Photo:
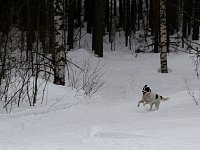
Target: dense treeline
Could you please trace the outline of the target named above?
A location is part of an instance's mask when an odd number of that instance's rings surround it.
[[[67,64],[72,63],[67,57],[67,52],[74,48],[76,43],[86,34],[92,34],[92,46],[91,48],[98,57],[103,57],[103,37],[107,36],[111,45],[111,50],[115,50],[116,38],[118,38],[116,32],[124,36],[124,46],[128,46],[132,51],[139,52],[149,49],[156,53],[161,52],[161,72],[167,72],[167,52],[179,46],[184,47],[186,44],[188,49],[193,48],[191,44],[193,40],[199,40],[200,10],[200,1],[196,0],[108,0],[9,0],[5,1],[1,0],[0,3],[0,67],[0,84],[2,87],[6,80],[10,84],[14,69],[15,76],[20,76],[23,80],[21,87],[24,88],[25,83],[29,83],[30,78],[34,76],[35,82],[33,85],[33,98],[29,100],[31,106],[35,104],[38,86],[37,83],[38,77],[42,75],[44,78],[49,80],[50,76],[54,76],[53,83],[60,85],[65,85],[65,68]],[[139,46],[133,46],[133,40],[138,41]],[[0,95],[6,92],[1,90]],[[5,106],[11,102],[7,101]],[[17,95],[21,96],[22,92]]]
[[[159,14],[160,0],[103,0],[99,1],[85,0],[16,0],[1,1],[0,10],[0,20],[1,18],[0,29],[1,33],[7,34],[11,31],[12,27],[17,27],[21,32],[26,32],[27,42],[27,47],[37,40],[36,39],[34,32],[38,32],[43,46],[44,51],[51,52],[53,39],[50,35],[54,30],[54,22],[56,3],[60,3],[62,10],[60,13],[63,24],[61,25],[62,30],[66,32],[64,43],[67,49],[69,50],[73,48],[74,39],[76,35],[74,35],[75,30],[82,28],[87,28],[87,33],[104,35],[109,34],[109,41],[113,42],[113,32],[124,31],[126,39],[124,45],[129,46],[128,38],[132,36],[137,30],[144,30],[150,32],[154,39],[154,52],[158,52],[159,32],[159,19],[160,15]],[[182,38],[186,38],[191,34],[193,40],[198,40],[200,13],[200,2],[196,0],[179,0],[175,1],[171,0],[166,0],[167,24],[168,34],[171,35],[180,31]],[[103,32],[101,33],[95,33],[97,32]]]

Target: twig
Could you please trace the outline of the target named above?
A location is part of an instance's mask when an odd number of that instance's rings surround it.
[[[188,83],[186,79],[184,79],[186,85],[185,88],[188,94],[188,95],[192,97],[196,105],[199,105],[199,99],[197,100],[194,94],[194,91],[191,91],[191,90]]]

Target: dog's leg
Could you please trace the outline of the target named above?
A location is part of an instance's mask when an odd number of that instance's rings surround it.
[[[155,104],[156,109],[159,109],[160,103],[161,100],[158,100]]]
[[[140,103],[144,103],[143,99],[142,101],[141,99],[139,102],[138,100],[138,106],[137,104],[138,108],[140,105]]]
[[[151,111],[154,103],[150,103],[150,107],[149,111]]]
[[[149,111],[153,110],[152,109],[152,105],[150,105],[150,107]]]
[[[143,106],[146,106],[144,105],[151,103],[148,101],[144,101]]]
[[[159,104],[157,103],[156,102],[155,106],[158,111],[159,108]]]

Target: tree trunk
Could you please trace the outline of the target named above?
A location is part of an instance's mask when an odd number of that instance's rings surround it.
[[[93,0],[86,0],[86,5],[87,3],[86,7],[87,9],[86,10],[87,24],[87,33],[88,33],[92,34],[93,22],[93,17],[94,13],[93,15],[94,9],[93,10],[94,2]]]
[[[114,13],[113,11],[113,16],[117,16],[117,0],[114,0],[114,11],[113,9]]]
[[[77,3],[77,19],[78,27],[81,27],[82,25],[81,16],[82,18],[82,0],[78,0]]]
[[[199,33],[200,19],[200,8],[199,10],[200,6],[200,1],[198,0],[196,0],[195,3],[195,5],[193,9],[195,9],[194,12],[194,20],[193,31],[192,40],[199,40]]]
[[[136,20],[137,16],[136,18],[137,13],[136,4],[136,0],[131,0],[131,29],[133,32],[134,34],[136,30]]]
[[[104,11],[105,5],[105,0],[95,0],[94,5],[94,17],[93,19],[94,21],[92,41],[92,49],[93,49],[95,54],[100,57],[103,57],[103,43],[104,27],[104,18],[105,14],[104,13],[105,9]]]
[[[123,0],[119,0],[119,27],[123,27],[124,19],[123,6]]]
[[[161,1],[159,0],[152,0],[152,7],[153,5],[152,12],[152,30],[154,31],[152,31],[154,35],[154,53],[158,53],[159,52],[158,47],[159,49],[159,30],[160,26],[158,25],[160,25],[159,21],[159,17],[160,11],[159,13],[160,7],[159,2]]]
[[[182,34],[182,38],[187,38],[188,35],[190,35],[190,28],[191,28],[190,24],[191,16],[191,1],[189,0],[182,0],[184,1],[183,12],[184,12],[183,15],[183,23]]]
[[[54,58],[54,53],[53,55],[54,49],[55,36],[54,31],[55,33],[54,29],[55,31],[54,26],[54,0],[50,0],[47,2],[48,8],[48,13],[49,11],[48,16],[48,22],[49,26],[48,24],[49,29],[48,38],[49,42],[48,44],[49,46],[48,45],[49,50],[48,50],[52,55]]]
[[[112,36],[111,38],[112,34],[113,30],[112,32],[113,28],[112,30],[113,16],[113,4],[112,0],[110,2],[110,10],[109,14],[110,12],[109,19],[110,17],[109,28],[110,28],[109,35],[109,41],[111,44],[112,40],[111,42],[112,38]]]
[[[110,33],[111,31],[110,32],[111,28],[110,28],[110,3],[109,3],[109,0],[106,0],[106,11],[105,11],[106,31],[109,33]],[[109,40],[111,40],[109,39]],[[111,42],[109,41],[109,42]]]
[[[182,29],[182,39],[183,39],[187,37],[187,19],[186,6],[186,1],[188,0],[184,0],[183,7],[183,12],[186,12],[184,13],[183,14],[183,21],[182,24],[183,22]]]
[[[167,60],[167,33],[166,18],[166,0],[160,0],[160,53],[161,73],[168,73]]]
[[[172,0],[168,0],[166,1],[166,5],[167,21],[168,27],[169,31],[168,31],[170,35],[174,34],[178,29],[178,13],[177,15],[178,11],[179,3],[180,2]],[[173,6],[178,6],[176,7]]]
[[[69,6],[68,11],[69,9],[68,16],[68,37],[67,41],[69,48],[68,46],[68,50],[69,52],[72,48],[73,49],[74,46],[73,45],[74,40],[73,42],[74,38],[74,11],[75,7],[74,9],[75,5],[75,1],[73,0],[69,0]]]
[[[62,31],[63,20],[62,16],[63,12],[63,5],[62,0],[55,0],[54,3],[55,13],[54,18],[55,36],[55,42],[54,53],[55,57],[54,64],[54,84],[61,85],[65,85],[65,51],[63,44]]]
[[[143,6],[143,0],[139,0],[138,5],[138,30],[142,29],[141,28],[140,22],[143,18],[143,8],[142,10]]]
[[[130,36],[130,27],[131,29],[130,22],[130,0],[125,0],[125,18],[124,16],[125,22],[124,20],[125,24],[125,45],[128,46],[128,40]]]
[[[27,43],[26,56],[26,60],[30,66],[29,66],[32,70],[32,75],[34,71],[33,60],[33,44],[35,40],[34,29],[34,22],[33,20],[35,19],[33,6],[34,5],[33,1],[34,2],[33,0],[28,0],[27,9],[27,35],[26,33],[27,39]]]

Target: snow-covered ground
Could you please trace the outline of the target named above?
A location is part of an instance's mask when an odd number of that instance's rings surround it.
[[[105,74],[103,78],[107,81],[102,88],[90,99],[86,99],[80,94],[68,87],[56,86],[50,83],[45,94],[46,96],[42,105],[38,102],[36,107],[19,108],[15,109],[9,114],[0,114],[0,150],[148,150],[200,150],[200,106],[196,105],[190,96],[186,93],[184,79],[186,79],[191,89],[198,90],[200,86],[200,82],[196,77],[193,64],[188,54],[169,54],[168,60],[169,70],[169,74],[162,74],[158,72],[160,65],[159,54],[140,54],[136,57],[127,49],[112,51],[104,51],[104,58],[100,58]],[[168,101],[162,102],[159,110],[152,111],[148,111],[149,105],[137,107],[137,102],[141,99],[142,93],[142,87],[146,84],[155,92],[163,96],[171,97]],[[71,58],[75,57],[79,58],[86,55],[93,57],[91,53],[84,50],[78,50],[69,53]]]

